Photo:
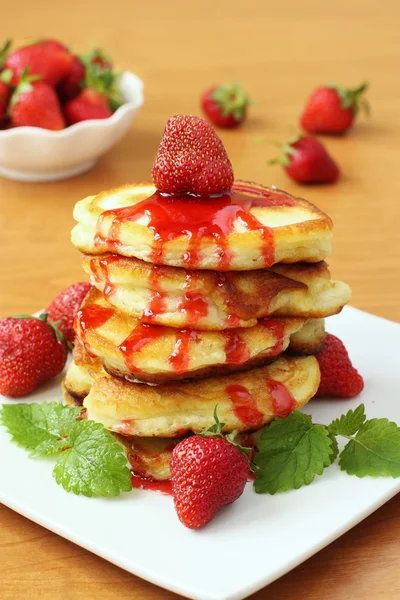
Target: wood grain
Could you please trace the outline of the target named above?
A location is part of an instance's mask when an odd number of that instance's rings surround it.
[[[8,5],[2,17],[2,32],[18,39],[48,35],[60,38],[81,52],[93,38],[113,55],[119,67],[133,70],[145,80],[145,106],[129,133],[89,174],[67,181],[48,184],[21,184],[0,179],[1,275],[0,315],[38,310],[62,288],[84,276],[80,268],[78,255],[69,242],[73,205],[81,197],[124,182],[148,178],[165,119],[179,112],[199,114],[199,92],[212,83],[240,80],[254,100],[248,123],[241,130],[221,133],[238,177],[273,184],[309,198],[332,216],[335,224],[334,251],[330,261],[334,277],[344,279],[353,287],[352,305],[400,322],[399,281],[400,253],[400,184],[398,174],[398,150],[400,137],[398,64],[400,60],[398,29],[400,10],[397,1],[341,0],[332,4],[315,1],[211,0],[194,3],[178,0],[144,2],[95,0],[58,2],[20,0]],[[0,596],[2,600],[99,599],[126,598],[167,600],[177,596],[132,576],[5,508],[0,506]],[[254,600],[324,599],[329,600],[393,600],[399,598],[400,507],[397,497],[347,534],[289,574],[253,596]],[[371,119],[360,118],[350,136],[323,140],[341,166],[343,176],[337,185],[301,188],[290,181],[279,167],[267,167],[266,162],[275,152],[267,143],[255,143],[256,138],[288,139],[296,130],[300,111],[309,91],[319,83],[335,80],[344,84],[357,84],[363,79],[370,80]]]

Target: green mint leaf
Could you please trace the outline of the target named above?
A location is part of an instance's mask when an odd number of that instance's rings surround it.
[[[6,427],[14,442],[29,451],[31,456],[49,456],[57,454],[67,445],[66,437],[70,428],[75,422],[82,409],[64,406],[59,403],[52,402],[37,404],[5,404],[0,409],[0,423]]]
[[[355,475],[359,477],[370,476],[390,476],[394,478],[400,476],[400,428],[394,423],[385,418],[373,419],[365,422],[359,430],[355,437],[349,441],[340,455],[339,462],[340,467],[350,475]]]
[[[366,420],[365,409],[364,404],[360,404],[354,411],[350,410],[344,415],[332,421],[332,422],[328,427],[329,432],[335,435],[350,436],[356,434]]]
[[[100,424],[89,420],[82,420],[75,423],[69,433],[69,448],[63,451],[59,456],[53,471],[53,475],[58,483],[62,485],[66,491],[87,496],[118,496],[121,491],[128,491],[132,490],[131,475],[124,451],[113,435]]]
[[[332,441],[325,426],[314,424],[308,416],[298,411],[294,411],[284,419],[276,418],[262,435],[258,445],[259,452],[255,457],[256,471],[256,480],[254,484],[256,493],[275,493],[299,488],[312,482],[317,474],[321,475],[325,467],[330,466],[335,449],[332,446]]]
[[[331,440],[332,444],[331,464],[335,461],[339,453],[339,450],[338,443],[334,434],[330,432],[328,428],[326,428],[328,432],[328,435]]]

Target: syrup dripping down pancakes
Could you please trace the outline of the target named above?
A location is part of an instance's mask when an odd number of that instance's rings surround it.
[[[320,376],[316,353],[322,349],[325,336],[324,318],[339,312],[351,297],[348,285],[332,279],[325,260],[331,249],[332,223],[329,217],[307,201],[276,189],[237,180],[229,191],[210,197],[165,195],[149,183],[128,184],[78,201],[73,212],[77,223],[72,232],[72,242],[82,254],[82,265],[93,285],[75,319],[76,342],[71,363],[63,383],[64,401],[85,406],[87,417],[104,424],[123,444],[135,475],[165,482],[170,476],[169,465],[172,449],[183,438],[213,426],[215,405],[225,432],[238,431],[242,442],[251,445],[274,417],[285,418],[290,412],[305,405],[317,392]]]

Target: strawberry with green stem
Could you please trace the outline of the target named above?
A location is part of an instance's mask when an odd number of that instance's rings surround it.
[[[277,144],[281,147],[281,155],[267,162],[270,164],[278,164],[282,165],[289,176],[295,181],[302,184],[323,183],[334,183],[339,177],[340,173],[339,168],[324,146],[317,138],[310,136],[297,136],[284,145]]]
[[[4,63],[4,67],[11,70],[13,74],[11,82],[13,86],[17,85],[23,73],[28,69],[31,75],[40,75],[42,80],[46,83],[54,87],[64,78],[71,68],[73,58],[65,46],[56,40],[51,40],[43,39],[32,43],[26,44],[9,53]]]
[[[238,82],[232,85],[227,85],[215,86],[209,89],[204,92],[201,99],[201,105],[204,113],[211,122],[216,126],[223,128],[230,128],[237,127],[245,120],[248,107],[251,101]]]
[[[332,134],[341,134],[347,131],[351,127],[358,112],[362,109],[367,113],[369,112],[369,105],[363,96],[368,87],[368,83],[364,82],[355,88],[348,88],[332,84],[316,89],[308,99],[300,121],[301,127],[305,130],[311,133]]]
[[[21,75],[19,83],[13,93],[9,105],[8,112],[12,126],[29,126],[42,128],[56,131],[65,128],[65,122],[57,95],[52,86],[42,80],[40,75],[29,75],[26,68]]]
[[[171,462],[171,481],[175,508],[180,521],[187,527],[191,529],[200,528],[213,519],[217,512],[225,506],[235,501],[243,492],[249,474],[249,462],[244,454],[245,450],[235,445],[232,436],[222,436],[222,430],[225,425],[218,420],[216,407],[214,413],[215,425],[201,435],[195,435],[185,439],[174,447]]]
[[[65,365],[68,352],[64,337],[57,327],[59,323],[53,323],[47,320],[48,315],[44,313],[37,317],[22,315],[0,319],[0,393],[6,396],[13,397],[23,396],[31,392],[43,383],[61,372]]]
[[[78,96],[67,102],[64,108],[64,113],[69,125],[83,121],[93,119],[105,119],[111,116],[116,109],[124,102],[120,91],[118,87],[118,79],[113,71],[108,69],[104,70],[95,65],[88,65],[86,69],[85,87],[81,91]]]

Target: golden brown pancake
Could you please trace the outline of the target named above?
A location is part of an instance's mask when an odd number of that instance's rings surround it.
[[[350,298],[350,289],[345,283],[332,280],[326,263],[300,263],[293,265],[276,265],[267,270],[241,271],[222,273],[206,271],[190,271],[173,267],[155,266],[135,258],[126,258],[112,253],[98,256],[82,255],[82,265],[86,273],[90,275],[92,282],[116,308],[148,324],[203,330],[217,330],[239,327],[253,327],[258,319],[270,316],[320,318],[338,313]]]
[[[160,384],[170,381],[203,377],[241,370],[269,362],[283,352],[289,345],[291,335],[299,331],[307,323],[305,319],[286,318],[276,319],[261,319],[254,327],[233,329],[225,331],[207,331],[185,330],[145,324],[113,308],[96,288],[92,288],[83,302],[76,319],[76,327],[77,335],[90,355],[99,357],[106,371],[113,375],[123,377],[132,381],[141,381]],[[308,345],[312,352],[320,348],[324,338],[324,331],[318,332],[311,328],[311,335],[300,336],[300,342],[304,339],[304,346],[301,351],[305,352]]]
[[[254,431],[268,423],[276,416],[285,416],[291,411],[302,407],[314,396],[318,388],[320,377],[318,362],[314,356],[302,357],[282,357],[268,366],[252,369],[245,372],[210,378],[199,381],[187,382],[156,386],[128,382],[122,379],[108,375],[96,378],[83,404],[87,411],[88,418],[100,422],[109,430],[127,436],[152,437],[180,437],[189,432],[202,432],[214,423],[213,415],[216,405],[220,419],[224,424],[223,432]]]
[[[191,269],[202,269],[219,271],[263,269],[277,263],[317,262],[322,260],[330,253],[332,229],[332,220],[309,202],[278,190],[248,182],[236,181],[230,194],[219,198],[203,199],[193,197],[173,198],[160,195],[151,183],[137,183],[118,187],[84,199],[76,204],[74,214],[77,223],[72,232],[72,242],[81,251],[90,254],[101,254],[108,251],[159,265],[167,265]]]

